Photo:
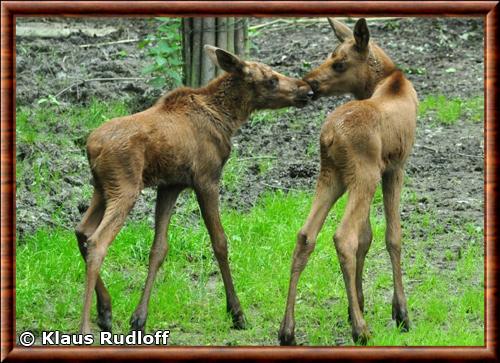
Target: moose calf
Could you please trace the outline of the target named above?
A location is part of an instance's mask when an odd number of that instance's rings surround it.
[[[378,46],[369,40],[369,32],[365,19],[357,20],[353,32],[341,22],[328,19],[340,43],[325,62],[305,76],[304,80],[311,85],[315,98],[350,93],[357,99],[340,106],[328,116],[322,128],[320,138],[320,152],[321,164],[314,201],[308,217],[298,235],[293,258],[287,304],[279,334],[280,344],[285,345],[295,344],[294,331],[294,309],[298,279],[314,249],[317,236],[332,206],[346,190],[349,196],[344,215],[334,237],[334,242],[341,266],[347,292],[353,339],[363,344],[369,339],[369,332],[363,316],[364,300],[362,288],[362,274],[365,257],[371,243],[372,235],[369,217],[370,206],[377,184],[381,179],[386,222],[386,245],[392,263],[394,286],[392,306],[392,317],[405,330],[410,329],[400,267],[401,233],[399,207],[403,176],[403,168],[413,146],[418,102],[416,93],[411,83]]]
[[[156,274],[166,255],[168,248],[166,235],[173,208],[179,193],[186,188],[194,188],[221,272],[226,293],[227,309],[231,314],[235,328],[244,328],[245,320],[239,301],[234,289],[228,262],[226,239],[219,215],[219,182],[223,166],[230,154],[231,144],[230,140],[235,131],[245,123],[252,112],[259,109],[274,109],[291,106],[303,107],[313,95],[310,86],[304,81],[283,76],[264,64],[240,60],[237,56],[221,49],[206,45],[205,52],[215,64],[227,72],[200,89],[180,88],[169,93],[159,99],[154,106],[140,113],[111,120],[92,132],[87,141],[87,154],[94,181],[94,192],[90,205],[76,231],[80,251],[86,262],[86,284],[82,318],[80,329],[82,333],[90,333],[90,307],[94,288],[97,296],[98,326],[105,331],[111,331],[111,298],[98,272],[109,246],[123,225],[141,190],[146,187],[157,187],[157,199],[155,217],[155,235],[149,258],[149,270],[141,299],[130,321],[132,330],[144,330],[151,291]]]

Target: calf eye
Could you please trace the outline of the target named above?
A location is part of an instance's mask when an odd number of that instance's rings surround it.
[[[277,78],[272,78],[266,81],[266,85],[269,89],[273,89],[276,88],[279,82]]]
[[[338,72],[340,73],[345,71],[346,70],[346,66],[345,62],[335,62],[337,63],[333,63],[332,67],[334,71]]]

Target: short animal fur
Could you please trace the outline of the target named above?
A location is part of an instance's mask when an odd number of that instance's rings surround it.
[[[394,286],[392,306],[392,317],[405,330],[409,329],[409,321],[400,265],[401,233],[399,208],[404,166],[413,146],[418,105],[417,95],[411,83],[378,46],[369,39],[369,32],[365,19],[358,20],[353,31],[339,21],[328,19],[340,43],[324,63],[306,75],[303,79],[310,84],[316,97],[346,94],[353,94],[357,100],[349,102],[339,107],[328,116],[322,128],[320,138],[321,165],[313,204],[307,220],[298,234],[293,259],[286,311],[279,333],[281,345],[295,344],[294,329],[295,324],[294,309],[298,279],[315,247],[317,236],[332,206],[344,192],[348,191],[348,200],[342,220],[334,236],[334,242],[341,266],[347,293],[353,340],[364,344],[369,338],[369,331],[363,316],[364,298],[362,287],[362,276],[364,261],[372,240],[372,234],[369,217],[370,206],[377,185],[381,180],[386,221],[386,245],[392,263]]]
[[[206,53],[215,64],[227,72],[200,89],[180,88],[160,98],[153,107],[139,113],[111,120],[92,132],[87,141],[88,158],[95,185],[91,203],[76,231],[80,251],[86,262],[86,284],[83,311],[80,329],[82,333],[90,333],[90,308],[94,288],[97,296],[98,325],[102,330],[111,331],[111,298],[99,274],[100,268],[109,246],[123,225],[141,190],[146,187],[157,187],[157,198],[155,220],[155,235],[149,259],[149,271],[141,299],[130,320],[131,330],[144,330],[151,291],[156,274],[167,253],[168,247],[166,236],[172,211],[179,193],[186,188],[194,188],[221,272],[226,292],[227,306],[236,328],[243,328],[245,324],[244,315],[234,289],[228,262],[226,239],[219,215],[219,182],[223,166],[230,155],[231,137],[240,126],[245,123],[252,111],[265,108],[273,109],[291,106],[303,107],[312,95],[311,89],[304,81],[283,76],[262,63],[244,61],[226,51],[210,46],[205,46]]]

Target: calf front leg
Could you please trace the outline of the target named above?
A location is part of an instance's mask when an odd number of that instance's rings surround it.
[[[215,255],[219,265],[226,293],[227,311],[231,314],[233,321],[233,327],[237,329],[245,329],[245,321],[244,314],[241,308],[240,303],[235,291],[232,279],[228,260],[227,241],[220,219],[219,202],[219,183],[211,182],[213,183],[203,183],[202,187],[195,188],[203,219],[208,230]]]

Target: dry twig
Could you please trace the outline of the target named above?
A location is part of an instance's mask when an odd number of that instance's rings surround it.
[[[104,81],[102,82],[111,81],[126,81],[139,80],[143,80],[146,78],[138,77],[116,77],[114,78],[95,78],[91,79],[81,80],[70,85],[59,92],[54,96],[56,98],[66,92],[73,87],[76,86],[86,83],[96,81]]]

